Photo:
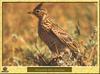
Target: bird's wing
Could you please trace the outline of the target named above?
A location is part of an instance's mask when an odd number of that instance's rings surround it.
[[[69,34],[68,34],[62,29],[55,25],[56,26],[52,26],[51,31],[53,34],[54,35],[64,44],[66,44],[70,49],[74,49],[78,50],[78,45],[72,38]]]
[[[55,25],[53,25],[51,29],[51,31],[55,36],[56,34],[56,37],[60,39],[62,43],[72,43],[72,38],[63,30],[57,26]]]

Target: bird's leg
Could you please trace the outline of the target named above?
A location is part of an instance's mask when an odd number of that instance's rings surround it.
[[[58,58],[60,53],[56,46],[55,44],[55,48],[57,48],[55,50],[57,51],[53,52],[52,57],[54,58]]]
[[[60,53],[57,48],[55,44],[56,50],[56,52],[59,56]]]

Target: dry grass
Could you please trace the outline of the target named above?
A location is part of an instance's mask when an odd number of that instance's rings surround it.
[[[30,65],[34,66],[47,65],[44,63],[48,63],[52,58],[51,57],[51,53],[46,45],[39,39],[37,30],[38,22],[37,24],[38,20],[35,16],[33,16],[26,13],[33,10],[32,9],[39,3],[3,3],[3,65],[6,66],[16,66],[20,65],[25,66],[30,66]],[[75,40],[80,44],[80,48],[81,52],[84,56],[84,63],[87,65],[91,65],[93,66],[97,64],[97,25],[97,16],[96,11],[97,13],[96,4],[94,3],[44,3],[44,9],[45,7],[48,11],[49,16],[54,19],[55,22],[60,26],[67,32],[71,35],[72,35]],[[40,58],[43,57],[42,59]],[[44,60],[45,58],[45,62]]]

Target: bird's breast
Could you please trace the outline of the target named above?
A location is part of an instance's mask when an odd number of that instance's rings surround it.
[[[43,26],[41,26],[38,28],[38,32],[39,36],[41,39],[42,40],[47,44],[50,49],[50,50],[55,52],[56,50],[55,51],[56,48],[60,50],[62,50],[64,48],[64,44],[63,46],[60,41],[54,36],[56,35],[53,35],[49,29],[47,32],[46,28],[45,30]]]
[[[49,23],[46,21],[40,21],[38,25],[38,31],[40,38],[44,38],[43,39],[45,38],[46,40],[46,37],[50,36],[48,35],[50,31],[51,27],[50,23]]]
[[[49,35],[47,34],[49,34],[49,30],[45,27],[42,25],[41,24],[38,28],[38,33],[41,39],[44,41],[48,40]]]
[[[47,44],[51,51],[56,52],[56,48],[57,49],[60,51],[63,51],[61,50],[65,48],[65,44],[64,46],[59,39],[59,38],[56,37],[55,34],[52,33],[51,30],[53,26],[53,25],[50,21],[46,20],[45,21],[39,22],[38,28],[38,32],[39,36],[41,39],[42,40]]]

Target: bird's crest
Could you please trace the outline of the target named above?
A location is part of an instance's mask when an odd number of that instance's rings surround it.
[[[44,3],[40,3],[40,4],[36,6],[34,10],[41,9],[41,8],[43,4]]]

